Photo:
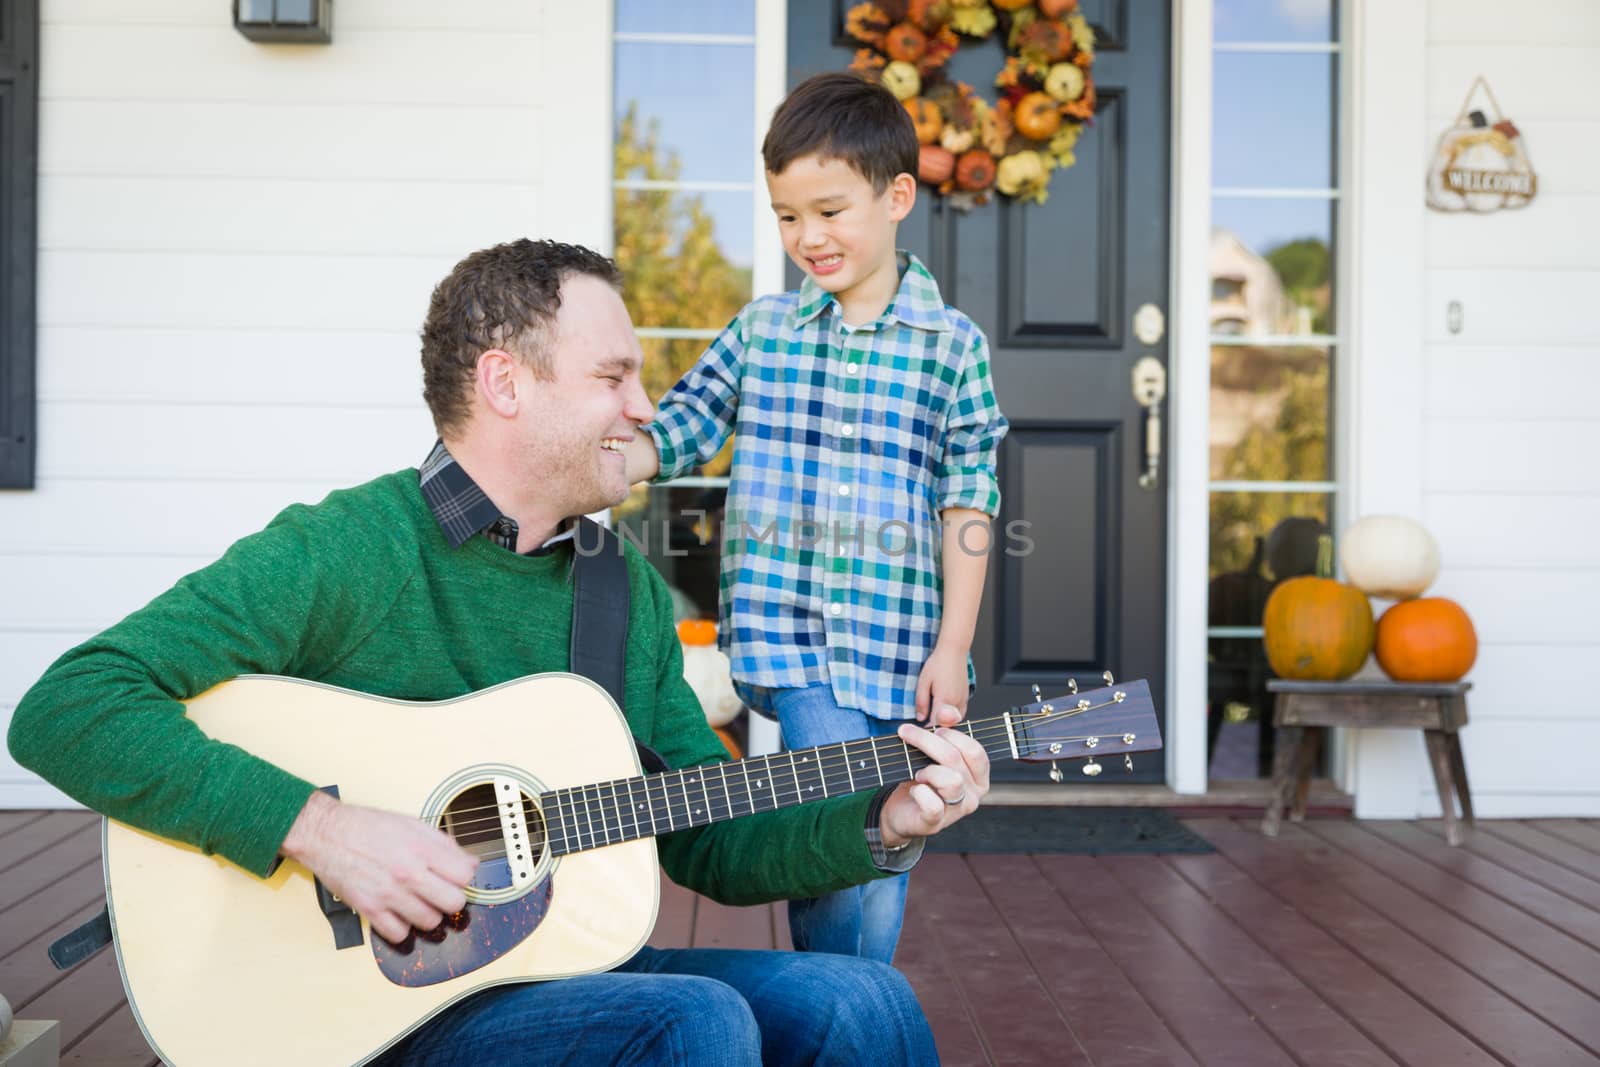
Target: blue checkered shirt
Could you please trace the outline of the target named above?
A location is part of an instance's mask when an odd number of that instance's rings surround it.
[[[997,514],[1000,500],[994,460],[1007,426],[994,398],[986,338],[970,319],[944,304],[934,279],[916,258],[902,252],[901,286],[883,316],[858,328],[844,325],[837,301],[808,278],[798,291],[759,298],[738,314],[662,401],[650,431],[661,459],[658,480],[668,480],[715,456],[731,432],[737,435],[722,532],[719,642],[730,654],[734,678],[750,685],[785,687],[830,683],[837,703],[888,720],[914,717],[916,681],[937,637],[942,608],[940,512],[957,507]]]

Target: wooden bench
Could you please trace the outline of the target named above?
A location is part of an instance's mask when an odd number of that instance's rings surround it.
[[[1378,680],[1368,681],[1318,682],[1275,679],[1267,681],[1267,690],[1275,695],[1274,723],[1276,734],[1273,786],[1262,825],[1263,835],[1277,836],[1285,806],[1289,805],[1291,821],[1303,821],[1307,794],[1321,734],[1328,727],[1422,729],[1439,797],[1446,838],[1451,845],[1459,845],[1463,833],[1454,808],[1458,796],[1462,820],[1471,825],[1475,821],[1458,731],[1468,723],[1466,693],[1472,683],[1401,683]]]

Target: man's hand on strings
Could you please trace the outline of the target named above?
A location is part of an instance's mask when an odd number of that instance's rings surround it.
[[[908,722],[899,728],[898,735],[903,741],[927,755],[933,762],[916,772],[913,781],[901,783],[885,802],[880,813],[880,830],[884,847],[893,848],[936,833],[977,809],[990,786],[988,755],[983,746],[963,730],[944,728],[933,730]]]
[[[376,932],[390,942],[401,942],[412,929],[430,930],[466,906],[465,890],[476,868],[478,860],[441,831],[412,817],[341,803],[325,793],[313,793],[283,841],[281,852],[311,869],[334,894],[367,919]]]

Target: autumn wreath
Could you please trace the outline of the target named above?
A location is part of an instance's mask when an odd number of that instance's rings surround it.
[[[1015,199],[1045,202],[1052,170],[1073,166],[1077,139],[1094,114],[1095,90],[1091,74],[1095,35],[1073,0],[868,0],[848,10],[845,31],[866,47],[859,49],[850,68],[884,83],[910,111],[921,145],[918,178],[962,210],[988,201],[990,188]],[[947,79],[944,68],[963,42],[987,40],[998,31],[1006,47],[1006,59],[994,82],[999,98],[991,104],[967,84]]]

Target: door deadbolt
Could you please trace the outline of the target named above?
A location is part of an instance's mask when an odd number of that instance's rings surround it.
[[[1153,347],[1163,339],[1165,328],[1164,314],[1159,306],[1148,301],[1137,309],[1133,318],[1133,334],[1140,344]]]

